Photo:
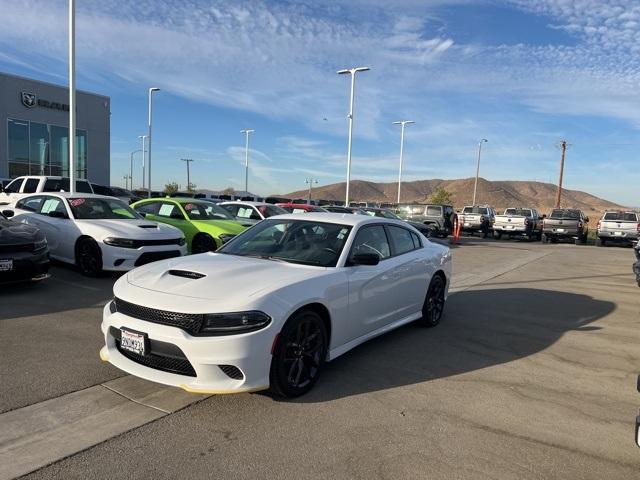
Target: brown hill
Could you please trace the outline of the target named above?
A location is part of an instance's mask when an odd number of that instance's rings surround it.
[[[477,202],[494,206],[498,211],[511,206],[535,207],[546,214],[555,204],[557,186],[549,183],[526,181],[489,181],[480,177],[478,183]],[[436,187],[442,187],[452,194],[454,206],[458,208],[471,203],[473,195],[474,178],[446,180],[439,179],[402,182],[402,203],[425,203],[427,198]],[[350,186],[350,196],[352,201],[371,202],[395,202],[397,194],[397,183],[377,183],[359,180],[353,180]],[[614,203],[581,191],[563,189],[562,206],[569,208],[578,208],[588,212],[601,212],[608,209],[623,208]],[[343,200],[345,195],[345,182],[313,188],[313,199]],[[303,190],[282,195],[291,198],[307,198],[307,190]]]

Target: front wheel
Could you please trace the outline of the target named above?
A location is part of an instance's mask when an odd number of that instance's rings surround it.
[[[102,271],[103,266],[102,259],[102,252],[96,241],[91,238],[84,238],[79,241],[76,247],[76,263],[82,274],[86,276],[93,277],[98,276]]]
[[[301,311],[288,320],[280,333],[273,353],[270,371],[270,388],[272,392],[279,396],[288,398],[297,397],[306,393],[315,385],[323,368],[327,352],[327,334],[321,317],[313,311]]]
[[[439,275],[435,275],[432,279],[430,283],[422,310],[422,317],[420,321],[421,324],[427,327],[434,327],[440,322],[443,312],[445,304],[445,280]]]
[[[207,234],[202,233],[197,235],[193,238],[192,245],[192,253],[194,254],[203,253],[211,251],[216,251],[217,247],[215,240],[211,236]]]

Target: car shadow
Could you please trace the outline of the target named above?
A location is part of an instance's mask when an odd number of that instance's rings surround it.
[[[321,402],[448,377],[513,361],[535,354],[554,344],[565,332],[576,331],[587,332],[601,328],[590,324],[607,315],[615,309],[615,303],[595,299],[586,295],[528,288],[509,288],[464,291],[450,295],[441,324],[430,330],[413,323],[368,342],[327,364],[322,377],[313,390],[306,395],[291,401],[308,403]],[[542,309],[546,305],[554,308]]]

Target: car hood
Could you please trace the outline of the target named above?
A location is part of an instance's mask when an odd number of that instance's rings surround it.
[[[238,296],[244,299],[318,276],[325,275],[330,269],[261,259],[214,253],[206,253],[152,263],[130,271],[126,276],[128,283],[137,287],[178,296],[202,299],[227,299]]]
[[[238,222],[233,220],[191,220],[191,223],[197,228],[202,231],[212,231],[221,233],[238,234],[243,232],[246,228]]]
[[[38,228],[31,225],[15,222],[10,220],[0,219],[0,245],[31,243],[43,237]]]
[[[102,220],[76,220],[76,224],[80,226],[85,225],[95,229],[100,229],[106,236],[116,236],[121,238],[147,240],[148,239],[171,239],[183,236],[182,232],[175,227],[146,220],[129,220],[106,219]]]

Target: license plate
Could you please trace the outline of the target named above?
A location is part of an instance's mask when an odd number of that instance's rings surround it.
[[[120,345],[123,350],[130,351],[139,355],[145,355],[146,351],[146,334],[142,333],[134,332],[123,329],[121,329],[121,336]]]
[[[555,230],[559,233],[564,233],[565,231],[565,229],[561,228],[559,228]]]
[[[619,231],[615,231],[617,232],[614,232],[614,236],[623,236],[623,232]]]
[[[13,260],[11,259],[0,259],[0,271],[9,271],[13,270]]]
[[[504,228],[512,230],[516,227],[513,225],[508,225]]]

